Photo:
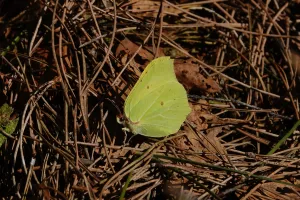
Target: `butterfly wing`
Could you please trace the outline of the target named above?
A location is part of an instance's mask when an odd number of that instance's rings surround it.
[[[184,120],[191,110],[188,104],[187,95],[184,88],[177,80],[174,72],[173,61],[168,57],[161,57],[152,61],[146,68],[138,81],[130,93],[125,102],[125,114],[129,121],[127,125],[132,132],[136,134],[139,134],[151,137],[163,137],[177,132]]]

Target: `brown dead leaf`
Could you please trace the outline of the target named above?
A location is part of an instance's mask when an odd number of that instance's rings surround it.
[[[212,131],[211,135],[208,136],[204,135],[203,131],[195,132],[190,129],[189,130],[185,130],[185,133],[186,137],[181,137],[175,140],[176,146],[182,150],[189,151],[193,152],[192,155],[188,155],[187,158],[194,161],[198,162],[202,162],[206,159],[198,155],[194,154],[197,153],[208,153],[204,156],[209,159],[212,160],[219,160],[221,159],[217,156],[220,155],[225,159],[225,157],[223,157],[226,153],[225,149],[223,147],[215,135],[216,135],[222,130],[210,130]]]
[[[139,45],[138,45],[127,38],[124,38],[126,39],[122,40],[116,50],[116,54],[118,57],[122,57],[126,54],[131,56],[132,55],[136,52],[138,51],[139,47]],[[154,59],[154,54],[152,53],[153,49],[152,47],[145,47],[141,49],[140,49],[138,53],[138,54],[142,59],[150,61]],[[162,49],[159,49],[158,52],[158,57],[164,56],[164,53]]]
[[[208,125],[203,119],[198,116],[201,115],[201,111],[195,111],[193,110],[188,116],[187,118],[190,123],[194,125],[192,126],[198,131],[204,130],[207,129]]]
[[[181,199],[188,200],[197,199],[197,194],[195,193],[191,190],[186,190],[182,187],[183,183],[176,184],[172,183],[174,185],[177,185],[175,186],[170,185],[169,187],[166,187],[165,191],[167,194],[176,197],[173,199]],[[178,187],[178,185],[181,185],[181,187]]]
[[[183,151],[191,152],[191,154],[186,156],[187,158],[196,162],[202,162],[206,160],[202,157],[201,157],[200,153],[202,153],[204,149],[203,145],[202,145],[198,136],[197,133],[190,129],[186,128],[184,131],[185,133],[185,137],[181,137],[174,140],[175,143],[177,147]],[[199,155],[198,155],[194,153],[199,153]]]
[[[206,78],[201,74],[199,73],[199,69],[198,65],[194,64],[191,59],[187,60],[188,61],[177,59],[174,64],[175,71],[178,81],[182,83],[188,91],[193,90],[199,90],[204,91],[209,93],[213,93],[220,92],[221,90],[218,84],[211,78]]]
[[[199,140],[195,133],[192,130],[188,129],[183,131],[181,131],[185,133],[186,137],[181,137],[175,140],[177,147],[178,147],[182,150],[189,150],[191,148],[197,150],[194,152],[201,152],[203,148],[201,144],[200,144],[198,140]]]
[[[260,189],[264,194],[273,199],[299,199],[299,197],[295,191],[296,190],[298,190],[299,193],[299,189],[296,188],[298,187],[294,187],[277,183],[273,182],[267,182],[269,183],[264,183],[260,188]]]
[[[125,40],[122,40],[116,50],[116,54],[119,58],[122,64],[125,65],[134,53],[135,54],[138,50],[138,56],[134,57],[137,58],[137,59],[133,59],[130,63],[131,69],[136,75],[140,76],[141,72],[138,68],[138,66],[142,66],[146,67],[148,63],[154,59],[154,55],[155,54],[151,53],[153,49],[152,47],[145,47],[139,50],[139,45],[136,44],[127,38],[123,39]],[[164,56],[164,53],[162,49],[159,49],[158,53],[158,57],[163,56]],[[142,63],[140,62],[142,61],[138,59],[140,57],[143,61],[147,61]]]
[[[228,160],[226,155],[227,155],[226,150],[218,139],[217,135],[222,132],[224,127],[216,127],[208,129],[208,123],[212,124],[216,123],[217,124],[227,124],[224,122],[235,122],[234,120],[230,120],[224,121],[217,116],[209,112],[209,106],[208,102],[204,100],[200,100],[199,104],[191,105],[192,109],[192,114],[191,112],[187,119],[191,123],[196,130],[197,134],[190,130],[186,131],[187,141],[182,139],[178,141],[178,146],[182,148],[182,149],[186,149],[191,148],[195,152],[199,152],[199,150],[204,152],[208,152],[209,154],[208,158],[213,159],[220,159],[216,154],[220,155],[224,160]],[[202,130],[206,130],[207,134],[205,135]],[[190,145],[187,144],[188,141]],[[195,158],[198,159],[200,158]]]
[[[221,143],[218,138],[217,135],[223,131],[222,128],[223,127],[215,127],[206,130],[207,134],[206,136],[203,136],[203,143],[206,148],[205,147],[205,151],[207,151],[212,154],[213,157],[211,157],[212,160],[215,156],[215,154],[219,154],[225,160],[227,160],[225,155],[227,155],[227,151],[226,150]]]
[[[208,107],[209,103],[205,100],[201,100],[200,99],[199,104],[193,104],[195,105],[190,104],[191,109],[192,107],[192,112],[189,114],[187,118],[189,122],[193,125],[193,129],[194,128],[198,131],[204,130],[208,128],[208,121],[214,118],[216,118],[218,117],[214,115],[209,113]]]
[[[124,38],[126,39],[122,40],[116,50],[116,55],[118,56],[122,56],[122,58],[124,54],[133,55],[139,49],[139,45],[136,44],[132,42],[132,41],[127,38]],[[139,53],[137,54],[140,56],[144,59],[148,60],[152,60],[154,57],[152,53],[144,49],[140,49]]]
[[[203,135],[202,131],[208,129],[207,118],[210,119],[217,118],[217,116],[210,114],[208,105],[209,105],[207,101],[205,100],[199,100],[199,104],[195,104],[195,105],[190,104],[192,111],[187,118],[189,122],[193,127],[196,131],[196,132],[192,131],[191,129],[185,128],[184,132],[185,130],[186,137],[182,137],[177,140],[176,142],[178,147],[179,147],[183,150],[192,150],[192,152],[201,152],[206,151],[208,145],[206,144],[209,142],[204,143],[203,141],[206,141],[211,140],[204,135]],[[202,157],[196,156],[189,156],[189,159],[192,159],[198,161],[203,161]],[[219,154],[223,154],[222,148],[218,146],[220,146],[220,144],[216,144],[214,145],[219,147],[221,153]],[[215,154],[216,150],[210,150],[210,153]],[[206,116],[206,118],[200,117],[201,116]]]
[[[197,131],[205,130],[208,128],[208,124],[216,124],[220,125],[235,124],[247,124],[250,122],[247,120],[231,118],[220,118],[216,115],[210,113],[209,110],[209,104],[204,100],[200,100],[199,104],[191,105],[189,106],[192,107],[192,112],[188,115],[187,119],[193,126]]]
[[[48,186],[46,186],[42,183],[38,185],[38,187],[41,191],[42,189],[43,199],[48,200],[52,199],[51,198],[50,192],[48,188],[46,187]]]

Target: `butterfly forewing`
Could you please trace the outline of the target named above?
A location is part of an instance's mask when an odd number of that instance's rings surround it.
[[[187,98],[186,92],[182,85],[177,81],[173,67],[173,61],[168,57],[161,57],[151,62],[146,68],[138,81],[130,93],[125,102],[125,114],[129,121],[130,128],[135,134],[139,134],[151,137],[162,137],[177,132],[183,122],[190,111]]]
[[[125,115],[133,120],[135,120],[136,115],[134,114],[133,119],[130,115],[134,113],[134,112],[135,107],[140,105],[138,105],[141,99],[142,98],[143,98],[148,94],[149,94],[154,90],[155,90],[157,86],[161,85],[165,80],[176,79],[173,68],[173,61],[168,57],[161,57],[154,60],[150,63],[148,65],[145,69],[137,82],[131,91],[127,98],[125,102]]]

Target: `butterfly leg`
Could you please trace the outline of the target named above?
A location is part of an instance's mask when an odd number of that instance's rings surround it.
[[[123,141],[123,145],[126,146],[127,142],[126,144],[127,136],[127,131],[129,131],[129,129],[127,128],[122,128],[122,129],[124,133],[125,137]]]

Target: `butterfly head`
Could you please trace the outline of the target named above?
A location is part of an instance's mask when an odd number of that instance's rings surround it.
[[[118,114],[116,117],[117,122],[120,124],[124,125],[125,124],[125,120],[126,120],[123,114]]]

